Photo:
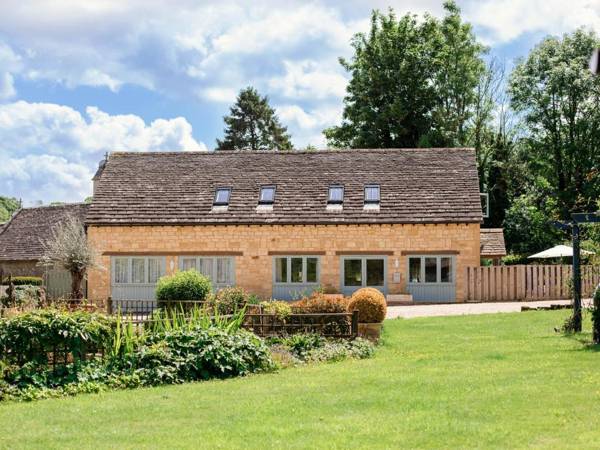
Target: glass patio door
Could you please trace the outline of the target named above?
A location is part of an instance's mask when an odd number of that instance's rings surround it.
[[[341,260],[341,286],[343,295],[350,295],[357,290],[363,287],[372,287],[376,288],[385,294],[387,290],[387,266],[385,257],[377,256],[344,256]]]

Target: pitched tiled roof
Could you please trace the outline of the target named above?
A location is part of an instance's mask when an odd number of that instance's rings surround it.
[[[491,228],[487,229],[483,228],[480,231],[480,255],[484,257],[501,256],[506,256],[506,251],[504,237],[502,228]]]
[[[88,224],[211,224],[261,224],[268,223],[291,224],[348,223],[425,223],[478,222],[482,220],[475,155],[472,149],[380,149],[376,150],[356,150],[272,152],[235,151],[151,153],[113,153],[97,178],[94,198],[86,219]],[[380,184],[381,198],[379,211],[364,210],[364,188],[365,184]],[[327,210],[328,187],[332,184],[344,184],[343,210]],[[272,210],[267,208],[257,211],[260,185],[276,185],[276,195]],[[230,205],[226,211],[214,212],[212,206],[216,187],[231,187]]]
[[[77,215],[83,222],[88,204],[70,204],[19,209],[0,231],[0,260],[37,260],[42,256],[43,250],[41,241],[49,237],[53,226],[61,222],[69,214]]]

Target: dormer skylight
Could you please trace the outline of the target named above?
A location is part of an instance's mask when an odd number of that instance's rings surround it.
[[[329,188],[328,200],[328,204],[342,204],[344,199],[344,187],[340,185],[331,185]]]
[[[260,188],[259,203],[259,204],[266,205],[271,205],[274,203],[275,191],[275,186],[269,185],[271,186],[263,186]]]
[[[231,188],[217,188],[215,192],[215,195],[213,203],[214,206],[227,206],[229,203],[231,191]]]
[[[366,185],[364,191],[364,202],[366,206],[366,204],[379,205],[380,201],[380,186],[372,184],[373,185]]]

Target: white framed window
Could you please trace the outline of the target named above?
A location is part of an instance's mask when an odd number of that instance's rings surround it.
[[[155,285],[159,278],[165,275],[165,257],[121,256],[117,257],[112,257],[112,283],[115,285]]]
[[[366,185],[364,189],[364,200],[365,204],[380,204],[380,185],[370,184],[372,185]]]
[[[340,185],[331,185],[329,188],[328,199],[328,203],[331,204],[342,204],[344,199],[344,187]]]
[[[215,195],[213,205],[218,206],[227,206],[229,203],[231,191],[231,188],[217,188],[215,192]]]
[[[455,258],[451,255],[412,255],[408,257],[408,284],[453,284],[455,275],[454,267],[455,265]]]
[[[387,281],[387,258],[384,256],[356,255],[358,256],[345,256],[341,257],[341,285],[344,293],[349,293],[362,287],[375,287],[383,291],[386,291]]]
[[[196,270],[210,279],[214,287],[219,288],[230,286],[235,284],[235,257],[220,257],[212,256],[208,257],[198,256],[181,256],[179,259],[179,270]]]
[[[309,284],[318,284],[320,277],[320,257],[308,255],[306,256],[278,256],[274,257],[273,271],[274,271],[273,280],[275,284],[294,284],[298,285]]]
[[[276,190],[275,186],[263,186],[260,188],[259,203],[262,204],[273,204],[274,202],[275,194],[275,190]]]
[[[482,208],[483,218],[489,218],[490,212],[490,204],[489,193],[480,193],[480,197]]]

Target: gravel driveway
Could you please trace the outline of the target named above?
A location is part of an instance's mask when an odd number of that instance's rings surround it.
[[[387,319],[400,317],[407,318],[437,316],[445,316],[500,313],[517,312],[521,311],[522,306],[538,307],[541,306],[549,306],[555,304],[566,305],[572,302],[569,300],[557,300],[553,301],[513,302],[483,303],[469,303],[447,304],[393,306],[387,307]],[[583,304],[589,304],[590,300],[586,299]]]

